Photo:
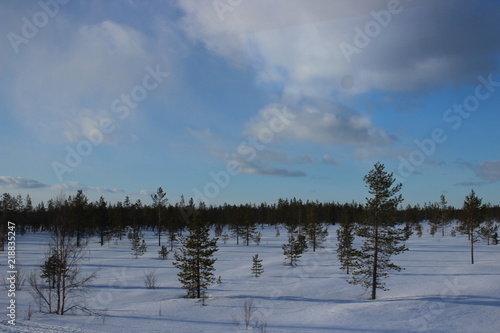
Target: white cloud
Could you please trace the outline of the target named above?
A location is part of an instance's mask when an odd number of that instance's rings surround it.
[[[28,189],[45,188],[49,187],[49,186],[40,182],[36,180],[19,177],[1,176],[0,177],[0,188],[15,189]]]
[[[55,184],[51,186],[51,189],[57,191],[63,191],[74,192],[79,190],[96,192],[101,193],[124,193],[124,190],[117,188],[96,187],[88,186],[84,184],[77,182],[70,181],[65,183]]]
[[[369,22],[377,22],[370,11],[387,10],[389,1],[357,1],[281,0],[273,1],[257,0],[241,2],[220,18],[211,1],[180,0],[179,5],[185,14],[181,25],[191,39],[201,42],[210,51],[232,62],[249,65],[255,68],[258,81],[262,83],[273,83],[282,85],[286,92],[325,97],[326,95],[343,88],[340,83],[345,75],[350,75],[354,81],[348,92],[360,93],[372,90],[409,91],[430,89],[438,85],[469,82],[475,79],[478,73],[490,72],[496,68],[496,59],[500,46],[496,41],[500,12],[497,4],[489,3],[482,12],[481,21],[475,18],[472,2],[401,1],[401,12],[391,15],[390,22],[385,28],[379,24],[380,32],[369,38],[366,47],[358,47],[359,52],[352,55],[348,62],[340,46],[343,42],[355,46],[356,27],[363,31]]]
[[[65,42],[44,38],[45,33],[30,41],[30,48],[25,48],[18,59],[12,62],[13,67],[18,69],[10,73],[14,84],[11,88],[15,114],[37,136],[49,141],[60,142],[75,142],[83,137],[83,132],[97,127],[102,118],[118,119],[117,114],[111,114],[109,110],[112,102],[124,94],[130,94],[132,88],[142,83],[142,79],[147,73],[145,67],[157,65],[154,58],[147,50],[147,38],[132,28],[110,21],[105,21],[97,24],[68,29],[71,23],[64,27],[72,32]],[[47,29],[63,28],[56,25],[49,25]],[[111,134],[115,136],[120,132],[116,131]],[[112,138],[106,138],[109,143]]]
[[[241,174],[254,175],[276,176],[279,177],[302,177],[306,176],[306,173],[302,171],[296,171],[274,166],[264,160],[256,159],[251,160],[243,157],[244,156],[233,154],[223,154],[222,159],[227,162],[232,161],[232,163],[236,162],[239,168]]]
[[[274,163],[294,165],[295,164],[315,164],[316,162],[315,158],[307,154],[299,156],[294,157],[287,154],[281,151],[276,150],[268,148],[262,149],[264,150],[257,151],[256,155],[256,159],[261,162],[268,163]],[[254,149],[250,145],[244,146],[247,150]]]
[[[389,144],[395,141],[395,138],[374,124],[371,119],[352,110],[326,102],[314,101],[303,103],[301,107],[290,108],[275,104],[270,105],[260,110],[258,114],[247,125],[247,132],[255,137],[259,137],[259,133],[265,128],[271,128],[272,119],[276,117],[276,110],[284,110],[283,114],[288,115],[286,120],[282,121],[283,126],[278,126],[279,131],[274,132],[274,136],[279,139],[294,141],[301,141],[333,145],[373,146]]]
[[[137,193],[138,195],[143,196],[149,196],[155,193],[152,192],[152,191],[144,189],[140,190]]]
[[[322,157],[322,162],[323,164],[332,165],[338,165],[339,163],[338,161],[331,157],[327,154],[324,154]]]
[[[474,170],[479,178],[489,181],[494,182],[500,181],[500,160],[497,160],[493,161],[484,161],[474,166],[473,167]]]
[[[410,152],[406,149],[390,146],[392,147],[359,147],[354,150],[353,155],[354,159],[379,159],[383,158],[396,159],[400,156],[407,157]]]
[[[216,136],[209,128],[206,128],[202,130],[196,130],[189,128],[188,131],[189,134],[197,138],[202,139],[212,139],[217,138],[217,134]]]
[[[0,176],[0,188],[4,188],[12,190],[15,189],[37,189],[41,188],[48,189],[55,191],[63,191],[74,192],[78,190],[98,192],[99,193],[124,193],[124,190],[117,188],[96,187],[88,186],[84,184],[77,182],[69,182],[57,184],[49,185],[39,182],[41,181],[20,177]]]

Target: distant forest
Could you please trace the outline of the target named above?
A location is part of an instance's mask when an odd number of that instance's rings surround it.
[[[127,197],[121,202],[111,204],[103,197],[92,203],[80,189],[75,195],[65,197],[61,196],[39,204],[34,207],[28,194],[24,199],[21,195],[13,196],[7,192],[3,194],[0,201],[0,250],[3,249],[7,231],[7,221],[15,222],[18,233],[50,231],[55,224],[64,223],[78,239],[99,236],[102,245],[115,237],[121,239],[130,228],[155,231],[159,238],[163,235],[181,233],[186,228],[194,212],[204,224],[215,227],[217,231],[226,227],[235,228],[259,225],[282,225],[293,228],[308,224],[362,223],[369,218],[365,205],[354,202],[348,203],[308,201],[297,199],[280,199],[274,204],[263,203],[259,205],[251,204],[208,206],[203,203],[195,204],[192,199],[185,202],[183,196],[180,202],[172,204],[168,202],[162,189],[160,187],[157,193],[151,196],[153,202],[149,204],[139,201],[133,202]],[[462,209],[448,206],[443,195],[441,201],[431,202],[419,205],[400,207],[396,213],[398,223],[410,226],[412,230],[423,221],[428,221],[436,233],[440,226],[461,220]],[[500,221],[500,205],[484,204],[481,209],[484,221]]]

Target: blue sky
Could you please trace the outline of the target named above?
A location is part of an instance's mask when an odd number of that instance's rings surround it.
[[[31,195],[35,202],[51,199],[63,191],[67,196],[82,188],[93,201],[102,195],[109,201],[123,200],[126,195],[150,204],[150,194],[161,186],[168,194],[170,203],[178,202],[181,194],[212,204],[276,202],[280,197],[325,201],[364,202],[367,192],[362,177],[380,160],[403,184],[404,205],[437,201],[443,193],[451,204],[459,207],[472,188],[486,202],[499,204],[500,183],[499,126],[500,84],[499,1],[368,1],[241,0],[113,1],[43,0],[0,2],[0,193]]]

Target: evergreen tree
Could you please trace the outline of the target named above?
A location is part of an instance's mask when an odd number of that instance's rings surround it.
[[[494,244],[494,240],[493,238],[494,234],[498,232],[498,226],[495,222],[494,216],[491,215],[492,207],[489,203],[482,206],[484,211],[483,216],[483,220],[484,220],[481,226],[480,227],[478,232],[481,237],[482,238],[487,241],[487,245]],[[488,212],[488,214],[485,213]]]
[[[251,221],[246,221],[245,225],[241,228],[239,229],[243,232],[242,233],[241,235],[245,245],[248,246],[249,246],[250,240],[255,239],[256,235],[256,226],[255,224],[250,222]]]
[[[129,233],[129,238],[131,239],[132,247],[132,255],[134,255],[136,259],[140,256],[144,255],[147,251],[147,246],[144,239],[143,238],[142,232],[139,230],[134,230],[131,235]]]
[[[157,209],[158,219],[157,225],[158,241],[158,246],[161,246],[161,233],[162,220],[161,213],[163,209],[168,201],[166,197],[165,198],[166,194],[163,190],[160,186],[157,191],[154,195],[150,195],[153,201],[153,207]]]
[[[493,220],[489,219],[487,219],[479,229],[479,233],[481,237],[487,241],[487,245],[494,244],[494,241],[490,243],[490,240],[493,240],[493,237],[498,230],[498,225],[495,224]]]
[[[444,194],[441,194],[440,198],[440,202],[438,203],[440,212],[440,225],[442,233],[443,238],[445,234],[445,229],[450,223],[448,215],[448,208],[446,199]]]
[[[482,203],[482,199],[478,198],[473,190],[471,190],[470,194],[465,198],[462,209],[462,214],[461,221],[457,230],[464,234],[468,235],[470,243],[471,264],[474,264],[474,243],[478,241],[479,236],[478,232],[482,222],[484,213]]]
[[[355,226],[353,222],[347,220],[342,222],[340,228],[336,230],[337,236],[337,248],[338,258],[340,262],[342,270],[346,270],[346,274],[350,274],[350,267],[354,265],[355,259],[359,254],[357,250],[353,248],[354,234],[355,230]]]
[[[213,271],[215,271],[214,264],[217,259],[212,256],[217,250],[217,238],[209,239],[209,227],[202,224],[199,220],[199,214],[196,213],[191,216],[191,220],[189,226],[189,235],[181,239],[182,248],[174,254],[176,261],[172,264],[180,269],[178,276],[183,288],[187,290],[186,298],[201,298],[204,294],[209,285],[215,282]]]
[[[318,220],[316,208],[313,204],[309,203],[308,202],[307,209],[306,223],[304,227],[304,232],[307,238],[308,243],[312,248],[314,253],[317,248],[323,248],[322,244],[326,241],[328,234],[327,228],[322,225]]]
[[[85,217],[88,206],[88,198],[84,195],[82,190],[78,190],[76,194],[71,202],[71,208],[72,216],[73,228],[76,232],[76,241],[78,247],[82,246],[82,238],[85,237]]]
[[[258,254],[256,254],[256,255],[252,257],[253,261],[253,265],[251,269],[252,273],[255,277],[259,277],[264,271],[262,264],[261,265],[262,259],[259,259]]]
[[[429,224],[430,228],[429,235],[434,236],[441,224],[441,214],[439,206],[437,203],[431,203],[426,207],[429,212]]]
[[[402,184],[395,185],[395,180],[392,173],[385,172],[385,166],[378,162],[370,172],[364,178],[372,198],[367,198],[366,210],[367,218],[365,222],[357,228],[356,235],[364,238],[364,242],[352,268],[352,272],[353,278],[348,283],[361,285],[367,289],[371,288],[371,299],[376,299],[376,289],[387,290],[381,279],[386,278],[391,270],[399,271],[403,269],[390,261],[390,256],[398,254],[408,249],[403,245],[406,238],[404,229],[397,228],[395,222],[395,218],[398,206],[403,200],[402,196],[397,194],[401,190]]]
[[[158,251],[159,258],[160,258],[164,260],[168,258],[169,251],[168,250],[165,245],[162,245],[161,249],[159,250]]]
[[[108,228],[109,228],[108,210],[106,201],[105,200],[103,196],[101,196],[98,202],[95,203],[96,212],[95,217],[97,220],[97,227],[99,232],[100,240],[100,245],[103,246],[106,238],[109,232]]]
[[[440,201],[435,203],[431,203],[426,207],[429,212],[429,223],[431,228],[430,233],[433,237],[440,227],[442,236],[444,236],[444,232],[447,225],[448,226],[450,222],[448,216],[448,208],[446,198],[443,194],[440,195]]]
[[[177,237],[176,232],[175,230],[171,228],[169,231],[168,239],[170,246],[170,251],[173,251],[174,246],[177,241]]]
[[[235,222],[237,223],[232,224],[229,228],[231,232],[231,236],[236,238],[237,244],[238,246],[239,244],[239,239],[242,235],[243,232],[241,227],[238,221]]]
[[[301,256],[307,248],[307,243],[304,235],[300,235],[295,236],[294,233],[291,233],[288,239],[288,243],[282,245],[283,252],[287,259],[288,264],[291,266],[296,266]]]
[[[54,253],[48,257],[41,266],[41,272],[40,277],[45,279],[50,289],[56,287],[56,278],[61,275],[65,274],[64,270],[66,269],[66,265],[57,254]]]
[[[214,232],[215,232],[215,236],[217,237],[221,237],[223,232],[223,228],[224,229],[222,225],[220,224],[216,224]]]

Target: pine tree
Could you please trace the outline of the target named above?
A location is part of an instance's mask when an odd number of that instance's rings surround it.
[[[306,223],[304,227],[304,232],[307,238],[308,243],[312,248],[314,253],[317,248],[323,248],[322,244],[326,241],[328,234],[327,228],[322,225],[318,220],[316,209],[313,204],[309,203],[307,206],[307,210]]]
[[[209,227],[202,224],[199,220],[199,214],[196,213],[191,216],[191,220],[189,226],[189,235],[181,239],[182,248],[174,254],[176,260],[173,265],[180,269],[178,276],[183,288],[187,290],[186,298],[201,298],[209,285],[215,282],[213,271],[215,271],[214,264],[217,259],[212,256],[217,250],[217,238],[209,239]]]
[[[371,288],[371,299],[376,299],[376,289],[388,290],[380,279],[386,278],[391,270],[399,271],[403,269],[390,261],[390,256],[398,254],[408,249],[403,245],[406,238],[405,231],[396,227],[395,220],[395,216],[399,205],[403,200],[402,196],[396,194],[400,191],[402,184],[395,185],[395,180],[392,173],[385,172],[385,166],[378,162],[370,172],[364,178],[372,198],[367,198],[366,210],[367,212],[367,218],[365,222],[357,228],[357,236],[364,238],[364,242],[352,268],[353,279],[348,282],[352,284],[358,284],[368,289]]]
[[[168,201],[169,200],[165,197],[166,195],[167,194],[163,191],[162,187],[159,187],[154,195],[150,195],[153,201],[153,207],[157,208],[158,218],[157,226],[158,240],[158,246],[161,246],[161,234],[162,219],[161,214],[162,210],[165,206]]]
[[[249,246],[250,242],[250,240],[255,239],[256,233],[256,226],[255,224],[248,221],[247,221],[244,226],[240,229],[242,231],[242,235],[241,235],[245,245],[248,246]]]
[[[474,264],[474,243],[478,241],[478,232],[482,222],[483,222],[483,215],[484,215],[482,203],[482,199],[478,198],[473,190],[471,190],[470,194],[465,198],[462,209],[462,214],[461,221],[459,225],[458,230],[463,234],[469,235],[468,236],[470,243],[471,264]]]
[[[132,250],[132,255],[134,255],[136,259],[140,256],[144,255],[147,251],[147,246],[144,239],[143,238],[142,232],[139,230],[134,230],[131,235],[130,233],[129,236],[130,240],[131,238]]]
[[[76,239],[78,247],[82,246],[81,240],[85,235],[85,215],[88,205],[88,198],[84,195],[82,190],[78,190],[76,194],[70,203],[71,207],[73,227],[76,232]]]
[[[304,235],[300,235],[295,236],[292,232],[288,239],[288,243],[282,245],[283,252],[287,259],[287,263],[291,266],[296,266],[301,256],[307,248],[307,243]]]
[[[355,259],[359,254],[357,250],[353,248],[354,234],[355,230],[355,226],[353,222],[347,220],[342,222],[340,228],[336,230],[337,236],[337,248],[338,258],[340,262],[342,270],[346,270],[346,274],[350,274],[350,267],[354,265]]]
[[[262,264],[261,265],[262,259],[259,259],[258,254],[257,254],[251,258],[253,258],[253,265],[251,269],[252,273],[255,277],[259,277],[264,271]]]
[[[97,226],[99,232],[100,240],[100,245],[103,246],[105,241],[105,239],[109,232],[108,229],[109,224],[107,203],[106,202],[103,196],[101,196],[98,202],[95,203]]]
[[[440,202],[438,203],[440,212],[440,225],[442,233],[443,238],[445,234],[445,227],[449,225],[450,223],[448,216],[448,208],[446,199],[444,194],[441,194],[440,198]]]
[[[438,230],[438,228],[441,224],[441,214],[438,203],[430,203],[427,207],[429,211],[429,220],[428,218],[430,229],[429,234],[433,237]]]
[[[498,230],[498,225],[495,224],[493,219],[492,218],[488,218],[479,229],[479,233],[481,237],[487,241],[487,245],[493,244],[495,243],[493,237]]]
[[[45,279],[50,288],[56,288],[56,277],[65,274],[64,270],[66,269],[66,265],[56,253],[54,253],[45,260],[41,266],[41,272],[40,277]]]
[[[158,250],[159,259],[160,258],[164,260],[166,260],[168,257],[169,252],[166,246],[164,245],[163,244],[160,250]]]
[[[177,241],[177,237],[176,232],[175,230],[171,228],[169,231],[168,239],[170,246],[170,251],[173,251],[174,246]]]
[[[241,227],[239,223],[237,220],[235,224],[230,225],[229,229],[231,232],[231,237],[235,237],[237,242],[237,245],[239,245],[239,240],[242,235],[243,231],[242,230],[242,225]]]

